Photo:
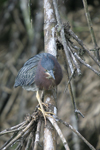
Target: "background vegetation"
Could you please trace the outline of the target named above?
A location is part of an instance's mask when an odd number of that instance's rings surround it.
[[[43,20],[43,1],[36,0],[31,0],[31,3],[21,0],[2,0],[0,3],[0,112],[1,116],[0,125],[1,130],[8,128],[21,122],[28,113],[32,113],[37,104],[37,101],[35,97],[35,93],[31,92],[24,91],[21,87],[14,89],[13,85],[18,71],[22,66],[27,59],[35,55],[40,52],[44,52]],[[79,116],[78,121],[78,125],[77,127],[81,134],[95,147],[99,150],[100,148],[100,78],[90,70],[82,65],[81,68],[82,76],[76,76],[73,80],[73,88],[75,97],[79,110],[83,113],[85,117],[84,119]],[[93,44],[91,38],[84,11],[82,2],[79,0],[76,1],[72,0],[66,1],[58,1],[60,13],[62,19],[64,23],[69,22],[72,30],[82,39],[84,43],[90,50],[93,49]],[[74,114],[74,110],[70,98],[69,91],[64,92],[67,83],[66,78],[65,72],[63,66],[63,59],[59,51],[58,59],[62,67],[63,71],[63,79],[61,83],[58,88],[58,103],[57,101],[58,109],[58,116],[68,123],[72,124],[74,127],[75,123],[73,118]],[[100,0],[90,0],[88,2],[89,10],[91,17],[96,38],[99,48],[100,46]],[[61,129],[69,144],[72,150],[75,143],[72,141],[73,135],[71,131],[67,129],[67,133],[63,125],[61,125]],[[9,139],[10,135],[0,137],[0,147]],[[97,68],[93,61],[86,55],[84,55],[84,60],[88,63]],[[88,147],[80,140],[77,141],[80,143],[80,150],[88,150]],[[63,149],[62,144],[58,137],[59,149]],[[91,53],[95,53],[92,50]]]

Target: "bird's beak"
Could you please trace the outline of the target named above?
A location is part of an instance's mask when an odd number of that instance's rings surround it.
[[[53,78],[55,81],[55,78],[53,70],[50,70],[45,73],[49,76],[46,78]]]

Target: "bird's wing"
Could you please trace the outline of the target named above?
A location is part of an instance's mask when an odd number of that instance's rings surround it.
[[[19,71],[15,81],[14,87],[21,86],[32,85],[30,84],[34,83],[35,73],[37,67],[34,67],[29,70],[25,71],[25,67],[23,66]]]
[[[36,55],[28,60],[19,71],[15,81],[14,87],[20,86],[24,86],[33,84],[34,82],[35,74],[39,60],[42,58],[45,53],[41,53],[37,55]]]
[[[43,56],[44,54],[45,56],[45,53],[41,53],[39,54],[38,54],[32,57],[24,63],[24,67],[25,66],[32,64],[37,65],[39,61]]]

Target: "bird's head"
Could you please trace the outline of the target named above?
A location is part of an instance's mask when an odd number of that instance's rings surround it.
[[[54,77],[55,69],[54,61],[47,55],[48,56],[44,56],[41,61],[41,64],[44,69],[45,69],[45,74],[48,76],[45,78],[50,79],[51,78],[55,80],[55,75]]]

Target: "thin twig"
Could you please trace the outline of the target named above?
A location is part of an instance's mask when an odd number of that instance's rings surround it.
[[[15,150],[19,150],[21,146],[21,144],[19,144],[16,148]]]
[[[7,149],[5,148],[10,142],[11,141],[12,141],[15,136],[16,136],[18,132],[15,132],[11,138],[5,143],[4,144],[0,149],[1,150],[4,148]]]
[[[73,53],[76,58],[83,64],[91,70],[96,74],[99,76],[100,76],[100,72],[99,72],[93,68],[93,67],[88,64],[83,60],[80,58],[76,52],[75,53],[73,49]]]
[[[96,52],[97,59],[100,61],[99,50],[99,48],[97,44],[94,32],[93,28],[92,23],[88,9],[87,0],[83,0],[84,7],[86,15],[86,17],[88,24],[91,35],[92,39]]]
[[[21,125],[22,128],[22,124],[23,125],[27,122],[25,121],[21,123],[8,129],[6,129],[0,132],[0,136],[8,133],[14,132],[19,130],[18,127],[19,129]],[[21,129],[20,128],[20,130],[21,130]]]
[[[74,71],[74,70],[70,57],[69,52],[69,48],[66,42],[66,40],[64,32],[64,27],[63,27],[59,13],[57,4],[56,0],[53,0],[53,3],[55,11],[56,18],[61,31],[60,33],[62,41],[62,45],[63,45],[66,56],[68,62],[71,72],[72,75]]]
[[[29,135],[27,144],[25,150],[30,150],[30,146],[32,142],[32,133],[29,134],[31,135]]]
[[[87,49],[83,43],[81,39],[79,39],[79,37],[70,29],[69,28],[69,32],[72,37],[79,43],[79,46],[80,44],[83,49],[84,50],[88,53],[90,57],[94,60],[96,64],[100,67],[100,62],[96,59],[98,58],[94,58],[96,57],[90,53],[88,49],[87,51]]]
[[[76,59],[71,51],[71,49],[70,52],[70,53],[73,61],[77,70],[78,75],[81,75],[81,72],[80,67]],[[70,43],[68,41],[68,45],[70,49],[70,47]]]
[[[84,118],[84,116],[77,108],[76,103],[74,97],[74,95],[72,89],[71,83],[69,81],[68,88],[70,93],[71,99],[73,103],[74,107],[74,110],[76,115],[79,114]],[[68,82],[70,78],[69,79],[69,74],[67,64],[65,60],[65,66],[67,78]],[[74,71],[75,73],[75,70]]]
[[[56,116],[55,117],[58,121],[62,123],[67,127],[70,129],[72,130],[70,131],[72,131],[78,135],[89,147],[91,150],[96,150],[83,136],[76,130],[69,124],[60,119]]]
[[[73,48],[77,50],[79,55],[83,55],[84,54],[84,50],[81,48],[75,45],[71,42],[70,43],[72,47]]]
[[[4,150],[8,148],[10,146],[23,135],[29,128],[32,124],[33,124],[34,120],[33,118],[28,125],[27,124],[26,128],[21,131],[16,137],[11,140],[12,141],[8,143],[3,149]]]
[[[67,79],[68,81],[66,87],[64,91],[64,94],[67,90],[68,86],[68,83],[69,85],[75,73],[76,69],[75,67],[73,74],[69,77],[69,75],[67,75]],[[65,64],[65,70],[67,68],[67,64]],[[68,71],[67,70],[67,72],[68,72]]]

